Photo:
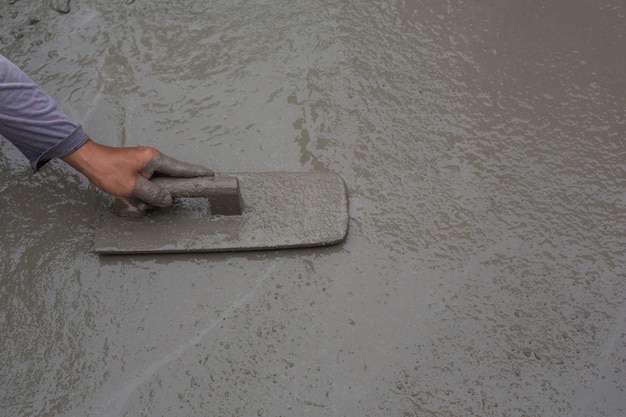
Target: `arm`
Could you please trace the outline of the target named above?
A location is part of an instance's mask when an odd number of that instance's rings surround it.
[[[0,55],[0,133],[8,139],[30,160],[32,168],[35,172],[52,158],[60,158],[74,168],[85,175],[92,183],[102,190],[116,196],[136,198],[157,206],[166,206],[172,203],[171,195],[148,180],[155,172],[167,175],[183,177],[212,176],[213,172],[201,166],[184,163],[168,157],[153,148],[145,147],[118,148],[101,145],[90,139],[80,126],[67,117],[58,107],[55,102],[15,65]]]
[[[87,134],[83,131],[82,127],[67,117],[50,96],[46,94],[25,74],[16,66],[0,54],[0,133],[15,145],[29,160],[34,171],[38,170],[51,159],[65,156],[77,150],[88,140]]]

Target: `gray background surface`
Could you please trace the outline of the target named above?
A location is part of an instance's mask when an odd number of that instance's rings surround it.
[[[57,160],[33,176],[25,159],[6,140],[0,140],[0,254],[0,415],[11,416],[624,416],[626,407],[626,221],[626,76],[626,7],[623,1],[274,1],[72,1],[70,13],[59,14],[45,2],[0,3],[0,50],[39,83],[97,141],[111,145],[151,145],[179,159],[204,164],[219,172],[332,170],[344,177],[350,191],[350,232],[346,244],[324,249],[235,254],[99,257],[93,253],[92,234],[99,194],[79,175]]]

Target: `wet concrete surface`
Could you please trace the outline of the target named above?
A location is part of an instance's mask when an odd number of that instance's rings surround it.
[[[100,142],[111,145],[152,145],[173,156],[223,172],[333,170],[345,179],[350,195],[350,232],[345,244],[327,248],[232,254],[99,257],[93,251],[93,225],[99,194],[81,177],[57,160],[33,176],[25,159],[5,140],[0,141],[0,205],[3,217],[0,238],[0,414],[8,416],[204,416],[208,415],[321,416],[622,416],[626,408],[626,225],[625,7],[622,1],[453,2],[449,1],[350,2],[342,1],[232,2],[70,2],[70,13],[58,13],[46,4],[21,1],[0,4],[2,53],[22,67]]]

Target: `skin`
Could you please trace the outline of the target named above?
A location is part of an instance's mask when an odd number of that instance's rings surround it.
[[[115,148],[99,144],[89,139],[84,145],[71,154],[66,156],[61,159],[83,174],[95,185],[102,190],[113,195],[121,197],[132,197],[138,175],[142,176],[147,179],[153,176],[151,172],[142,171],[151,159],[160,153],[157,149],[146,147]]]

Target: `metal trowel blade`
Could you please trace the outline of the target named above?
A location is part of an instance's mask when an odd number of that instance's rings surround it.
[[[125,218],[113,213],[109,204],[105,204],[99,209],[96,220],[94,239],[95,252],[101,254],[166,253],[242,251],[321,246],[339,243],[346,239],[349,220],[346,188],[342,178],[333,173],[307,172],[229,173],[238,179],[244,209],[242,215],[212,215],[207,201],[196,199],[181,199],[168,209],[156,209],[142,218]]]

